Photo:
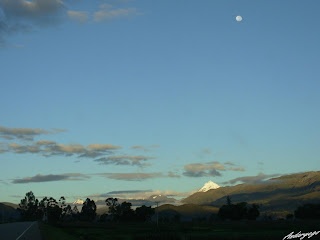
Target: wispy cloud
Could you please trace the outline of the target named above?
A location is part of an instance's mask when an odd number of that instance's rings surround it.
[[[245,171],[245,169],[241,167],[227,167],[219,162],[215,161],[211,161],[213,162],[199,163],[194,163],[185,165],[183,175],[189,177],[200,177],[209,176],[213,177],[218,176],[222,176],[221,171],[228,171],[226,170],[233,171]],[[230,163],[226,165],[230,165]]]
[[[7,181],[1,180],[0,179],[0,184],[7,185],[9,185],[9,183],[5,182]]]
[[[180,178],[181,176],[173,172],[169,171],[168,173],[168,177],[173,178]]]
[[[50,144],[45,146],[43,150],[45,156],[58,155],[63,155],[68,156],[77,155],[78,157],[95,158],[102,155],[109,154],[114,150],[120,149],[123,147],[110,144],[100,144],[96,143],[94,144],[90,144],[86,147],[82,145],[78,144],[67,144],[69,145],[60,144],[54,143],[56,144]]]
[[[131,149],[139,150],[148,151],[150,150],[146,147],[138,145],[134,145],[136,146],[132,146]]]
[[[98,175],[103,176],[107,178],[116,180],[135,181],[139,181],[156,178],[164,177],[163,173],[159,172],[154,172],[152,173],[99,173],[95,175]]]
[[[9,145],[9,149],[13,151],[15,153],[20,153],[18,154],[25,153],[38,153],[42,151],[40,148],[41,147],[30,145],[21,145],[16,143],[12,143],[10,144]]]
[[[113,197],[122,198],[143,198],[147,195],[153,191],[149,189],[150,190],[129,190],[113,191],[101,194],[95,195],[93,195],[94,197],[99,198]],[[141,197],[142,196],[144,197]]]
[[[78,173],[64,173],[66,174],[62,174],[54,175],[55,174],[43,175],[39,174],[32,177],[27,177],[19,179],[14,179],[13,178],[12,183],[16,184],[31,183],[47,182],[58,181],[74,181],[85,180],[89,178],[91,178],[90,177],[84,174]]]
[[[67,132],[67,130],[66,129],[52,128],[53,131],[57,133]]]
[[[7,152],[8,152],[7,143],[0,142],[0,154]]]
[[[25,197],[21,195],[10,195],[10,197],[17,198],[21,199]]]
[[[61,24],[69,20],[82,23],[88,22],[91,18],[95,22],[100,22],[107,20],[132,17],[141,14],[135,7],[123,7],[117,6],[121,3],[125,3],[121,1],[114,2],[115,6],[108,4],[101,4],[97,11],[88,11],[84,9],[80,11],[68,8],[72,6],[73,8],[77,1],[72,2],[67,0],[0,0],[0,49],[7,46],[5,39],[10,35],[16,33],[28,33],[38,31],[45,27],[55,26],[56,25]]]
[[[78,144],[71,144],[67,145],[61,144],[52,144],[54,145],[49,145],[43,150],[46,152],[51,154],[52,155],[56,155],[63,154],[67,155],[72,154],[81,154],[85,152],[86,150],[82,145]]]
[[[121,146],[117,146],[110,144],[102,144],[96,143],[94,144],[90,144],[86,147],[90,150],[97,151],[101,151],[114,150],[123,148]]]
[[[20,154],[24,153],[41,154],[44,156],[48,157],[56,155],[72,156],[75,155],[82,158],[84,157],[89,158],[94,158],[105,155],[110,154],[115,150],[121,149],[123,147],[110,144],[101,144],[97,143],[93,144],[90,144],[86,147],[82,145],[78,144],[67,144],[69,145],[60,144],[54,141],[48,140],[40,140],[35,142],[29,141],[28,144],[9,143],[5,143],[1,144],[0,149],[0,153],[8,152],[12,152]],[[22,138],[24,140],[27,136],[21,136],[21,132],[25,133],[25,131],[17,130],[12,132],[20,139]],[[32,134],[40,132],[44,132],[46,130],[39,130],[35,131],[30,131]]]
[[[222,184],[234,184],[238,182],[242,183],[251,184],[256,184],[264,182],[264,181],[273,177],[279,176],[281,174],[272,174],[268,175],[261,173],[260,173],[256,176],[247,176],[235,178],[225,182]]]
[[[31,136],[32,140],[36,136],[43,134],[52,134],[66,131],[56,129],[52,130],[21,128],[7,128],[1,127],[0,132],[10,136],[19,142],[6,142],[0,143],[0,154],[3,153],[10,152],[18,154],[39,154],[46,157],[59,156],[67,156],[65,157],[75,156],[79,158],[93,158],[96,163],[107,165],[127,165],[143,167],[152,165],[148,161],[155,158],[155,157],[140,155],[114,155],[117,150],[122,149],[122,147],[117,145],[109,144],[93,143],[86,146],[79,144],[62,144],[55,142],[57,141],[43,139],[35,141],[34,140],[24,141],[27,137]],[[179,177],[170,172],[169,177]],[[114,175],[110,175],[110,177],[115,177]],[[144,174],[139,177],[143,178]]]
[[[0,0],[0,6],[6,18],[10,20],[15,20],[20,19],[18,20],[24,21],[28,20],[40,25],[45,24],[51,23],[57,19],[60,12],[65,8],[64,4],[62,0],[35,0],[31,1],[21,0]]]
[[[138,155],[140,156],[111,156],[98,159],[97,159],[94,161],[101,163],[99,164],[103,164],[107,165],[109,164],[118,165],[131,165],[142,166],[151,165],[147,163],[142,163],[148,160],[152,159],[155,157],[150,157],[144,156]]]
[[[7,46],[5,39],[7,36],[17,32],[28,33],[33,32],[35,28],[37,28],[51,25],[55,25],[63,21],[65,10],[65,6],[62,0],[35,0],[31,1],[23,0],[0,0],[0,48]]]
[[[121,191],[113,191],[106,193],[109,194],[114,194],[112,195],[119,194],[133,194],[145,192],[150,192],[153,190],[123,190]]]
[[[126,17],[126,18],[139,15],[142,14],[135,8],[114,8],[112,5],[108,4],[104,4],[100,5],[100,10],[96,11],[94,14],[94,19],[96,22],[100,22],[105,20],[109,20],[113,19],[122,18]]]
[[[154,144],[149,147],[153,148],[160,148],[160,145]]]
[[[99,198],[115,197],[125,199],[147,199],[151,196],[156,195],[160,195],[170,197],[178,197],[176,198],[186,197],[192,194],[197,191],[183,192],[181,192],[169,190],[152,190],[148,189],[150,190],[131,190],[113,191],[106,193],[92,195],[92,197]]]
[[[89,12],[83,11],[73,11],[69,10],[67,13],[69,18],[75,21],[82,23],[86,22],[89,18]]]
[[[36,128],[11,128],[0,126],[0,138],[4,138],[8,140],[17,139],[24,140],[28,140],[32,141],[33,140],[35,136],[50,134],[54,134],[60,131],[56,129],[48,130]]]
[[[102,176],[107,178],[116,180],[133,181],[139,181],[156,178],[175,178],[179,177],[179,176],[171,172],[166,173],[164,172],[153,172],[149,173],[97,173],[92,175],[97,175]]]
[[[8,140],[12,140],[15,139],[13,136],[5,135],[0,135],[0,138]]]
[[[241,167],[229,167],[228,170],[235,171],[245,171],[245,169]]]
[[[234,166],[235,164],[229,161],[228,161],[223,164],[227,165]]]
[[[40,140],[35,143],[38,145],[46,145],[44,146],[49,145],[54,145],[58,144],[54,141],[46,140]]]

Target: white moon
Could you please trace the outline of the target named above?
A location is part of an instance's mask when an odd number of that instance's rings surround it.
[[[237,16],[236,18],[236,22],[237,20],[238,22],[242,21],[242,17],[241,16]]]

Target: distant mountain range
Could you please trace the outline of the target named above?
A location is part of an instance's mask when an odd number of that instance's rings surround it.
[[[221,187],[216,189],[212,189],[205,192],[198,192],[182,200],[183,203],[190,204],[206,205],[220,208],[224,204],[226,204],[226,198],[228,195],[233,203],[241,202],[256,203],[261,204],[261,209],[264,211],[292,211],[302,204],[320,202],[320,171],[309,172],[286,175],[268,180],[268,181],[257,184],[241,184],[234,186]]]
[[[158,205],[169,204],[176,204],[178,201],[176,199],[168,197],[164,195],[151,195],[151,196],[145,199],[123,199],[119,198],[118,201],[119,203],[126,202],[124,201],[129,202],[131,203],[133,207],[145,205],[148,206],[156,206],[158,202]],[[106,205],[105,200],[100,200],[95,203],[98,205]]]
[[[213,213],[217,213],[220,207],[225,204],[228,195],[233,203],[244,202],[251,204],[256,203],[261,205],[260,209],[262,213],[273,213],[276,215],[284,215],[287,213],[292,213],[297,207],[306,203],[320,203],[320,171],[314,171],[280,176],[257,184],[241,184],[233,186],[221,187],[211,181],[207,183],[197,192],[184,199],[180,202],[173,198],[168,197],[164,195],[153,195],[146,199],[119,199],[119,203],[126,201],[131,203],[133,207],[145,205],[154,207],[159,204],[158,212],[160,216],[171,216],[180,215],[182,219],[191,219],[199,217],[208,217]],[[10,219],[15,219],[19,216],[19,212],[15,209],[19,206],[16,204],[0,202],[0,221],[6,221]],[[104,213],[108,210],[105,204],[105,200],[100,200],[95,203],[100,206],[97,210],[98,215]],[[78,205],[82,205],[83,201],[79,199],[72,204]],[[177,206],[179,203],[184,205]]]

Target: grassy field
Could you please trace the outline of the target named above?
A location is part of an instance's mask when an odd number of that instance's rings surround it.
[[[136,240],[140,239],[151,240],[203,240],[212,239],[217,240],[221,239],[240,240],[244,239],[248,240],[259,239],[265,240],[276,239],[282,239],[287,235],[292,232],[298,233],[300,231],[304,233],[320,230],[320,226],[319,222],[310,221],[304,222],[288,222],[282,221],[280,222],[228,222],[210,223],[177,223],[159,224],[159,228],[153,223],[146,224],[144,223],[107,223],[103,224],[97,223],[83,223],[61,224],[59,226],[53,227],[45,224],[41,224],[41,228],[45,240],[59,239],[64,240],[70,239],[71,240],[77,239],[92,240]],[[311,238],[313,240],[320,239],[320,234]]]
[[[42,237],[43,235],[44,240],[58,240],[56,239],[63,240],[78,240],[79,238],[70,234],[67,233],[64,229],[46,224],[39,222],[39,226],[41,233]]]

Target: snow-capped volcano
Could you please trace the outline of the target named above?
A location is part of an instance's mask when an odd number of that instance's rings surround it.
[[[204,184],[204,186],[197,192],[206,192],[212,189],[216,189],[221,187],[217,184],[211,181],[208,182]]]
[[[75,204],[83,204],[85,202],[83,200],[79,199],[74,202],[72,203]]]

